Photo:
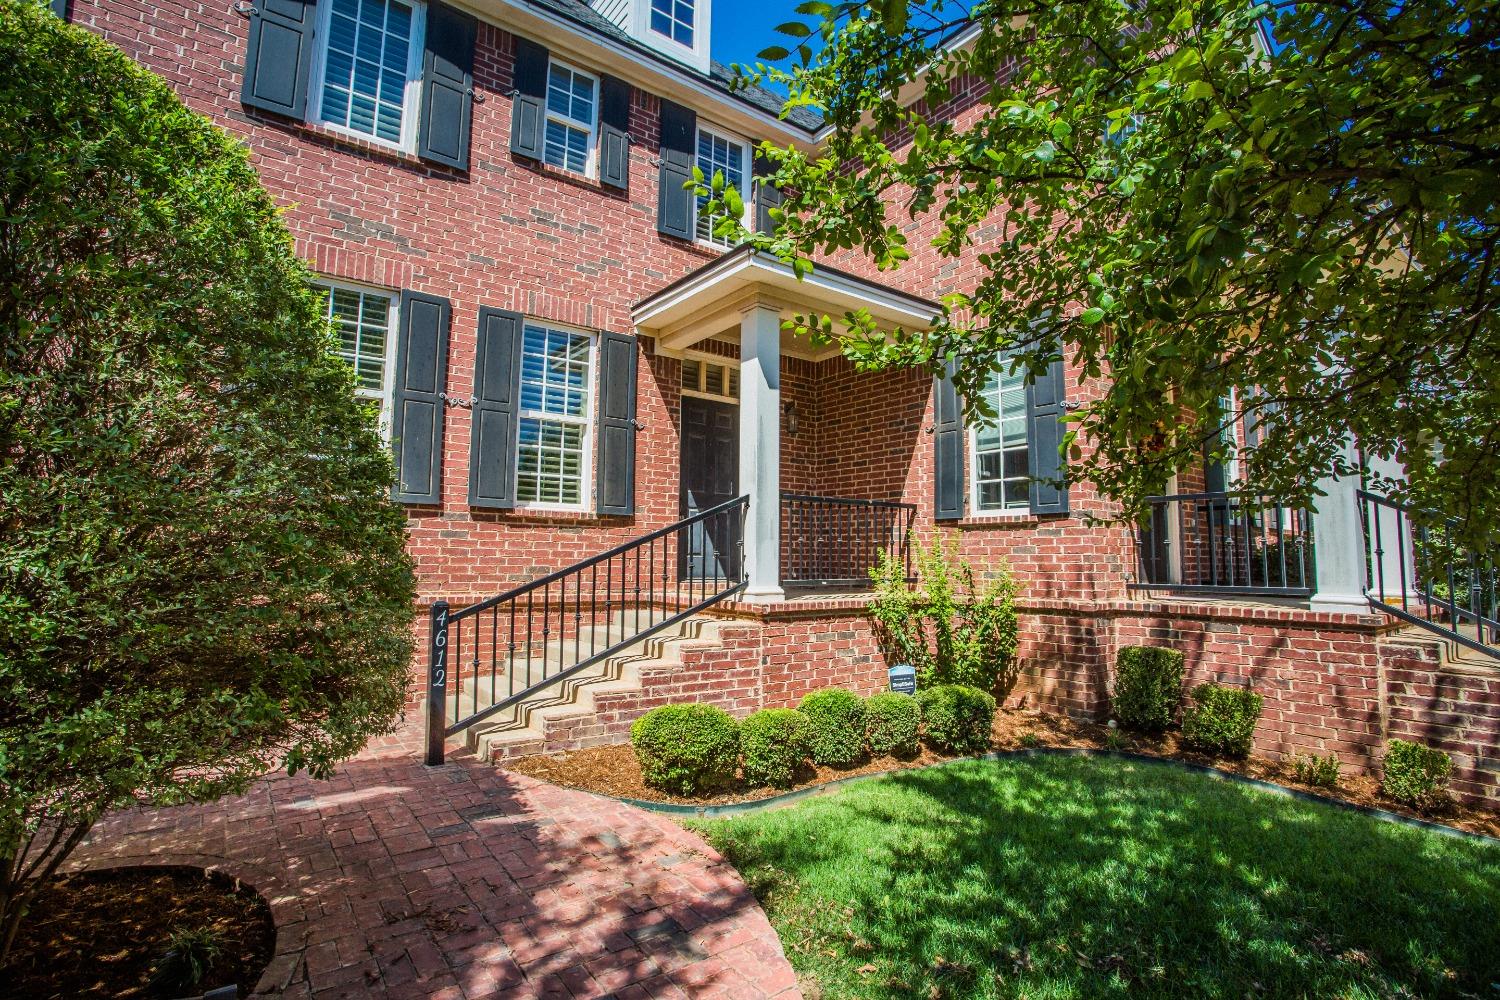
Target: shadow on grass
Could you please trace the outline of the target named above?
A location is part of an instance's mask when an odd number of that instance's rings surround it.
[[[1453,839],[1148,763],[1070,758],[970,762],[890,776],[799,807],[702,825],[761,897],[798,971],[817,981],[826,997],[1264,997],[1500,996],[1500,848]]]

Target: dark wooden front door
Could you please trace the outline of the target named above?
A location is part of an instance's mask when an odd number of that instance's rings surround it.
[[[685,396],[682,400],[680,473],[681,485],[680,513],[685,518],[738,497],[739,407],[732,403]],[[685,576],[736,576],[739,555],[729,518],[717,518],[691,533],[689,542],[679,554],[679,570]]]

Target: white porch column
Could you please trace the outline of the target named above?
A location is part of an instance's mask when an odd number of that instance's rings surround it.
[[[1317,500],[1314,522],[1315,588],[1310,603],[1314,610],[1333,612],[1368,612],[1369,604],[1363,593],[1365,580],[1364,541],[1357,494],[1361,479],[1357,474],[1349,476],[1326,476],[1318,482],[1325,495]],[[1346,442],[1346,458],[1355,459],[1352,442]]]
[[[745,554],[748,585],[742,599],[754,603],[769,603],[785,597],[780,584],[780,392],[779,388],[781,324],[779,308],[759,300],[742,311],[740,326],[740,392],[739,455],[740,493],[750,496],[746,525]]]

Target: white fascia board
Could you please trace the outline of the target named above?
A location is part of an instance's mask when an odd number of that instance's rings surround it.
[[[521,0],[469,0],[467,10],[499,27],[537,41],[584,68],[609,73],[644,90],[694,109],[707,119],[750,136],[811,151],[815,146],[811,133],[730,96],[704,81],[686,67],[679,67],[663,55],[660,62],[647,54],[583,27],[562,16]]]

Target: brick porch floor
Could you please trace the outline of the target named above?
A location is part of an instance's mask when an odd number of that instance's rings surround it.
[[[736,872],[699,838],[663,818],[598,797],[559,788],[457,756],[439,770],[421,765],[415,728],[375,742],[327,783],[278,775],[261,781],[247,795],[206,806],[123,812],[103,821],[75,856],[73,867],[143,864],[189,864],[214,868],[253,885],[270,901],[277,926],[276,954],[257,991],[289,998],[691,997],[800,998],[794,975],[766,918]]]

